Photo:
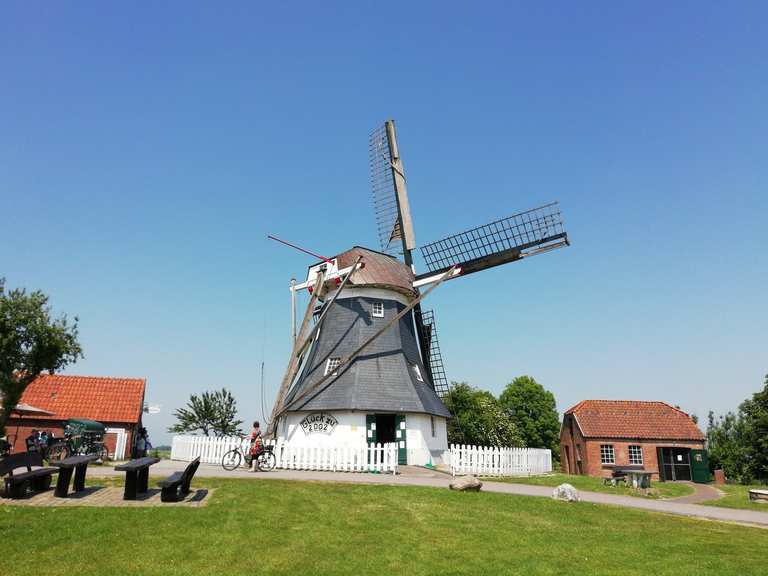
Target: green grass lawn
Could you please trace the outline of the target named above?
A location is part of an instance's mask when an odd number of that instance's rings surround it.
[[[569,483],[579,490],[643,497],[672,498],[686,496],[694,493],[694,489],[690,485],[667,482],[652,482],[652,487],[658,494],[645,495],[622,484],[616,487],[606,486],[601,478],[587,476],[556,473],[548,475],[525,477],[494,478],[490,477],[483,479],[489,481],[498,481],[512,483],[537,485],[554,487],[564,483]]]
[[[194,483],[198,487],[215,488],[208,506],[197,508],[171,507],[135,508],[42,508],[0,505],[0,574],[28,575],[88,574],[194,575],[239,574],[320,574],[324,575],[431,574],[641,575],[662,574],[707,576],[765,574],[768,530],[655,514],[643,511],[585,503],[568,504],[541,498],[488,493],[455,493],[445,489],[279,481],[230,480],[201,478]]]
[[[718,500],[708,501],[701,503],[705,505],[732,508],[747,509],[768,512],[768,504],[759,504],[749,500],[748,489],[768,489],[767,485],[755,485],[751,486],[739,485],[718,485],[714,487],[725,493],[724,497]]]

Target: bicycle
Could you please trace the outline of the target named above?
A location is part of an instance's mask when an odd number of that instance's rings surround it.
[[[243,450],[241,443],[225,453],[222,458],[222,467],[228,471],[236,470],[244,460],[247,467],[250,467],[253,457],[249,450],[247,454]],[[270,471],[276,467],[276,458],[273,452],[273,446],[263,445],[261,451],[256,454],[256,468],[260,471]]]

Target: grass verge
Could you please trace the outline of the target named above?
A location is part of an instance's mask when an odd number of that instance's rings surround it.
[[[505,478],[489,477],[484,480],[512,483],[546,486],[554,487],[564,483],[569,483],[579,490],[648,498],[675,498],[689,495],[694,493],[694,488],[689,485],[669,482],[652,482],[652,492],[646,494],[621,484],[616,487],[606,486],[601,478],[557,473],[548,475],[524,477]]]
[[[209,505],[201,508],[42,508],[0,505],[0,574],[89,574],[195,575],[242,574],[410,574],[635,575],[661,574],[736,575],[764,573],[768,530],[689,519],[586,503],[568,504],[540,498],[488,493],[467,494],[432,488],[201,478],[193,484],[201,488],[217,488]]]
[[[714,486],[726,495],[718,500],[702,502],[704,505],[730,508],[745,509],[768,512],[768,504],[760,504],[749,500],[748,490],[753,489],[758,489],[767,490],[768,486],[764,485],[754,485],[750,486],[742,485],[719,485]]]

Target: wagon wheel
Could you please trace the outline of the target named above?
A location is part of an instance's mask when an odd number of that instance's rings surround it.
[[[50,462],[57,462],[65,459],[70,456],[70,450],[67,444],[63,443],[59,443],[53,445],[48,448],[47,455],[47,460]]]
[[[109,452],[107,447],[104,443],[96,446],[94,451],[98,456],[98,460],[105,464],[109,459]]]

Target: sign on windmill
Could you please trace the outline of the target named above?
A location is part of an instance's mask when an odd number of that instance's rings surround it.
[[[305,282],[291,284],[291,296],[304,289],[310,294],[309,302],[297,335],[270,419],[268,433],[283,442],[298,446],[332,447],[359,446],[368,443],[397,443],[400,463],[413,464],[440,463],[447,448],[447,419],[451,416],[442,401],[449,390],[439,346],[434,312],[421,310],[422,301],[446,281],[566,246],[568,240],[556,202],[494,221],[422,246],[419,251],[426,271],[417,273],[413,257],[416,245],[403,164],[398,147],[394,122],[388,121],[372,133],[369,144],[372,188],[380,250],[356,246],[330,258],[316,256],[320,260],[308,267]],[[312,252],[280,240],[302,251]]]

